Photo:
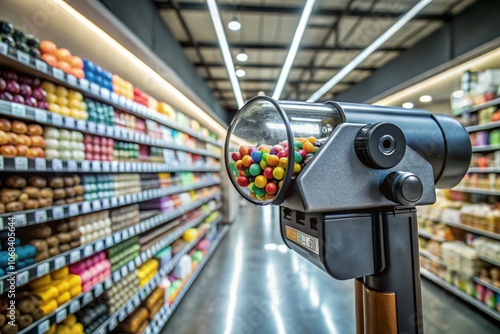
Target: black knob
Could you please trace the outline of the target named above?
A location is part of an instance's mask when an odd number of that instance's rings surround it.
[[[414,205],[419,201],[423,193],[423,186],[421,180],[414,174],[406,172],[392,172],[386,176],[381,186],[381,191],[385,197],[394,202],[404,205]]]
[[[396,166],[402,159],[406,150],[406,139],[401,129],[396,125],[389,123],[377,123],[368,125],[360,129],[355,138],[355,150],[359,160],[368,167],[376,169],[387,169]]]

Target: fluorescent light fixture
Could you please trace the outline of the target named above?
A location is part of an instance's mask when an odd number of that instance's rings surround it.
[[[242,49],[238,55],[237,53],[236,59],[241,62],[246,62],[248,59],[248,54],[246,54]]]
[[[240,78],[245,76],[246,75],[246,71],[240,68],[241,69],[237,69],[235,73],[236,73],[236,76]]]
[[[432,96],[428,95],[424,95],[420,97],[419,100],[419,101],[424,103],[431,102],[432,100]]]
[[[414,104],[411,102],[406,102],[402,104],[402,107],[408,109],[410,109],[414,107]]]
[[[237,77],[235,72],[234,65],[227,41],[218,9],[217,5],[215,0],[207,0],[207,2],[210,14],[215,30],[219,43],[229,77],[233,90],[238,107],[238,109],[242,107],[244,103],[242,94]]]
[[[349,63],[344,67],[306,100],[308,102],[315,102],[325,94],[345,77],[369,56],[382,45],[398,31],[418,13],[429,4],[433,0],[422,0],[397,21],[386,31],[371,44],[360,53]]]
[[[236,19],[238,18],[233,18],[233,20],[228,23],[228,28],[233,31],[237,31],[241,29],[241,23]]]
[[[288,53],[276,85],[272,98],[278,100],[283,90],[291,68],[293,64],[295,58],[306,27],[314,6],[316,0],[307,0],[305,5],[296,30]]]
[[[464,91],[460,90],[456,91],[455,90],[452,94],[453,97],[456,98],[460,98],[464,96]]]

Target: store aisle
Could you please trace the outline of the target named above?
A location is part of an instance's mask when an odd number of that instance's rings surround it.
[[[211,259],[168,322],[162,333],[175,334],[256,334],[335,333],[342,334],[355,333],[353,287],[353,281],[336,281],[317,268],[286,248],[283,244],[279,233],[278,212],[270,207],[257,207],[249,205],[241,208],[239,217]],[[423,280],[423,299],[426,334],[449,333],[485,334],[498,332],[497,325],[433,284]]]

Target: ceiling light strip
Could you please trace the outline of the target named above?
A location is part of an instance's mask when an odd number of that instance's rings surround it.
[[[307,99],[307,102],[315,102],[324,95],[351,72],[354,69],[377,49],[382,45],[431,2],[433,0],[422,0],[397,21],[386,31],[371,44],[366,48],[321,87]]]
[[[288,53],[276,85],[274,92],[272,96],[273,99],[279,99],[285,85],[292,66],[297,53],[299,47],[308,22],[315,4],[315,0],[307,0],[305,5],[300,19],[296,30]]]
[[[215,30],[220,47],[229,77],[233,90],[238,107],[239,108],[243,107],[244,102],[242,94],[237,77],[235,71],[234,65],[225,34],[220,16],[217,5],[215,0],[207,0],[207,2],[210,14]]]

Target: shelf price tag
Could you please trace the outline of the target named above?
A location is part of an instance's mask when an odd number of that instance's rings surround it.
[[[121,273],[122,277],[126,277],[128,274],[128,270],[127,266],[123,266],[121,269]]]
[[[54,266],[56,270],[61,268],[65,266],[66,266],[66,260],[65,256],[60,256],[56,258],[54,262]]]
[[[42,158],[35,158],[35,170],[38,171],[46,171],[46,160]]]
[[[129,238],[129,235],[128,230],[125,229],[122,233],[122,238],[125,240]]]
[[[53,159],[52,162],[52,169],[55,171],[62,171],[63,169],[63,165],[62,160],[58,159]]]
[[[78,167],[78,165],[76,161],[74,160],[68,160],[67,163],[67,167],[68,171],[77,171]]]
[[[97,211],[100,210],[101,210],[101,204],[100,200],[95,200],[94,202],[93,200],[92,206],[93,210]]]
[[[45,110],[36,108],[35,111],[35,120],[39,122],[43,123],[47,122],[47,112]]]
[[[102,162],[102,171],[106,173],[109,173],[111,168],[110,167],[110,162]]]
[[[116,244],[122,241],[121,235],[120,233],[116,233],[115,235],[114,233],[113,239],[114,237],[115,244]]]
[[[52,73],[55,78],[59,80],[64,81],[64,78],[65,76],[63,71],[57,68],[53,67],[52,69]]]
[[[59,206],[54,206],[52,210],[52,215],[53,219],[60,219],[64,218],[64,211],[63,207]]]
[[[97,132],[102,135],[105,135],[106,133],[106,126],[103,124],[97,124]]]
[[[93,300],[93,297],[91,293],[86,293],[83,298],[82,302],[84,303],[82,304],[87,304]]]
[[[25,284],[28,283],[29,279],[29,271],[25,271],[17,274],[16,281],[16,286],[20,286]]]
[[[75,216],[79,214],[79,211],[78,204],[70,204],[69,207],[68,211],[70,216]]]
[[[112,286],[113,282],[111,277],[107,277],[104,282],[104,288],[106,289],[110,289]]]
[[[67,310],[68,309],[64,308],[56,314],[56,323],[60,323],[64,320],[66,319],[67,315]]]
[[[2,42],[0,42],[0,53],[3,54],[7,54],[8,52],[8,45],[6,43]]]
[[[17,50],[17,58],[19,62],[26,64],[30,64],[30,58],[29,54],[26,53],[20,50]]]
[[[104,247],[103,241],[101,240],[97,242],[96,241],[95,247],[95,251],[97,252],[101,251]]]
[[[133,307],[132,303],[128,303],[126,307],[127,313],[129,314],[133,312],[134,310],[134,305]]]
[[[26,110],[25,106],[17,103],[11,103],[11,111],[13,115],[21,117],[25,117],[26,115]]]
[[[78,86],[77,85],[78,82],[76,77],[72,75],[68,74],[67,77],[67,81],[70,85],[74,86]]]
[[[82,202],[82,213],[87,213],[91,211],[91,209],[90,202],[86,201]]]
[[[62,126],[63,124],[63,120],[61,115],[54,113],[51,114],[52,118],[52,124],[55,126]]]
[[[93,83],[90,83],[90,91],[94,94],[98,95],[100,92],[100,88],[97,84]]]
[[[84,131],[86,130],[86,122],[83,120],[77,120],[76,124],[76,128],[79,130]]]
[[[47,219],[47,214],[46,210],[42,209],[41,210],[37,210],[34,212],[35,222],[37,223],[41,223],[46,221]]]
[[[81,167],[82,171],[86,172],[90,171],[90,161],[86,160],[84,160],[83,162],[82,160]]]
[[[140,303],[140,300],[138,296],[135,296],[132,301],[133,305],[136,307],[138,307]]]
[[[92,122],[87,122],[88,130],[90,132],[96,132],[96,123]]]
[[[119,98],[118,94],[117,94],[113,92],[111,92],[111,99],[112,103],[117,104],[118,104],[119,100]]]
[[[76,312],[80,309],[80,300],[74,300],[74,301],[70,303],[69,310],[70,313],[72,314]]]
[[[114,161],[112,162],[111,163],[111,171],[114,172],[118,172],[119,166],[119,162]]]
[[[15,226],[18,227],[26,226],[27,224],[26,214],[22,213],[13,216],[15,222]]]
[[[116,197],[112,197],[111,200],[111,205],[112,207],[116,207],[118,204],[118,199]]]
[[[130,194],[126,194],[126,201],[127,203],[131,203],[131,195]]]
[[[109,325],[109,329],[112,330],[117,327],[118,323],[117,318],[115,317],[113,318],[112,318]]]
[[[75,127],[75,119],[71,117],[65,116],[64,118],[66,127],[73,128]]]
[[[141,264],[141,260],[139,256],[137,256],[134,261],[135,261],[136,268],[137,266],[138,268]]]
[[[124,320],[126,318],[127,314],[126,310],[124,309],[121,311],[120,312],[118,316],[118,318],[120,322]]]
[[[77,250],[70,253],[70,263],[74,263],[80,260],[81,259],[81,255],[79,250]]]
[[[113,237],[111,236],[107,236],[109,237],[106,237],[105,242],[107,248],[108,246],[108,248],[114,245],[113,241]]]
[[[49,262],[45,262],[40,264],[37,266],[37,277],[40,277],[45,275],[49,273],[50,271],[50,267]]]
[[[92,171],[96,172],[100,172],[101,170],[101,165],[99,161],[93,161],[92,164]]]
[[[85,79],[81,78],[80,80],[79,78],[79,84],[81,87],[82,88],[86,90],[89,90],[89,81]]]
[[[48,319],[39,324],[37,328],[38,334],[43,334],[47,332],[49,330],[50,326],[50,320]]]
[[[14,166],[17,171],[23,171],[28,170],[28,159],[25,157],[15,157],[14,160]]]
[[[114,133],[114,128],[111,126],[106,126],[106,135],[109,137],[113,137]]]
[[[109,100],[110,98],[110,92],[109,90],[105,88],[101,88],[100,93],[103,98]]]
[[[88,257],[93,254],[93,247],[90,245],[89,245],[84,248],[84,257]]]
[[[97,297],[102,294],[103,290],[103,285],[101,284],[97,284],[94,289],[94,297]]]
[[[130,111],[131,110],[133,105],[133,101],[129,99],[126,99],[125,103],[126,109],[127,107]]]
[[[113,280],[114,282],[118,282],[121,278],[121,276],[120,271],[115,271],[113,274]]]
[[[110,205],[109,199],[108,198],[104,198],[103,200],[102,198],[102,208],[108,208]]]

